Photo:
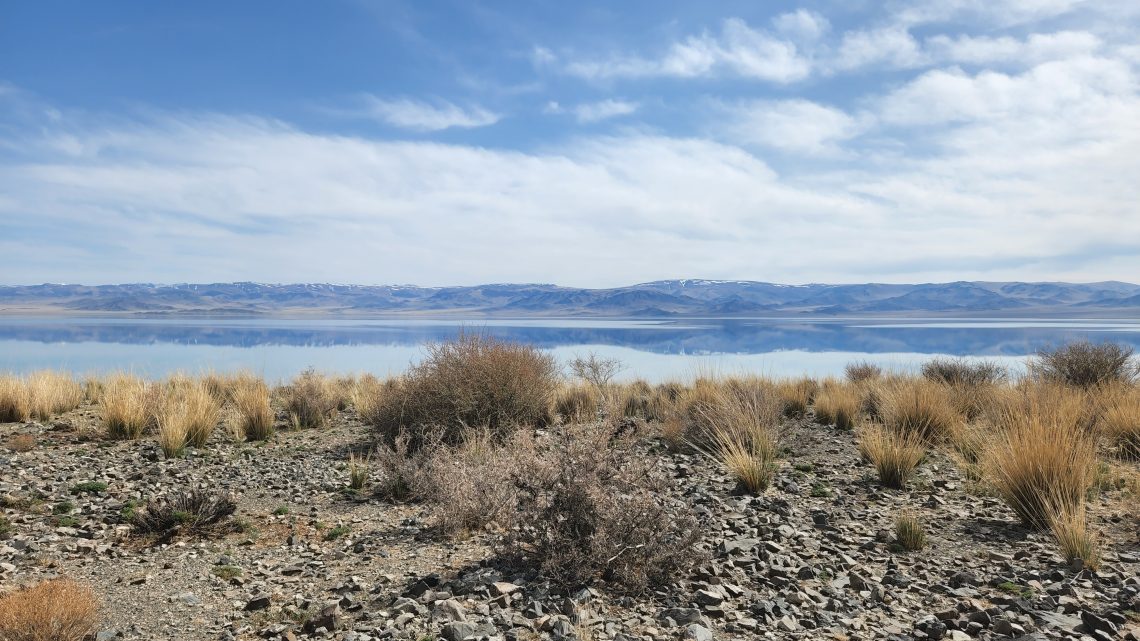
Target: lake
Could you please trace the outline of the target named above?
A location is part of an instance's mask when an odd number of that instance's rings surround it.
[[[607,319],[439,320],[280,319],[0,317],[0,370],[20,373],[46,368],[69,370],[79,374],[124,370],[154,377],[176,372],[252,370],[272,380],[283,380],[309,367],[332,373],[372,372],[379,375],[399,373],[422,356],[425,342],[444,340],[464,329],[533,344],[564,361],[588,351],[620,359],[625,365],[624,378],[638,377],[653,381],[689,378],[699,372],[754,372],[772,375],[839,375],[848,361],[869,360],[890,369],[907,370],[936,355],[988,358],[1019,370],[1034,351],[1085,337],[1096,342],[1110,340],[1140,348],[1140,320],[976,319],[755,319],[611,320]]]

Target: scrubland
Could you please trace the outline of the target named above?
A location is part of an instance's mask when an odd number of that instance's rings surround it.
[[[274,638],[400,639],[947,638],[1134,638],[1140,631],[1140,386],[1132,353],[1119,345],[1078,343],[1040,354],[1018,375],[977,360],[933,359],[913,374],[884,371],[870,363],[852,363],[840,379],[702,375],[663,384],[617,378],[622,364],[589,354],[564,365],[530,347],[470,334],[428,348],[424,360],[399,377],[337,376],[308,371],[276,387],[249,373],[185,375],[150,381],[124,373],[80,380],[54,371],[0,379],[0,639],[25,640]]]

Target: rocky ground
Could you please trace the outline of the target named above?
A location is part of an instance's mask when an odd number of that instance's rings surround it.
[[[458,540],[440,539],[425,528],[425,510],[346,492],[348,453],[368,446],[368,431],[348,412],[324,431],[281,432],[266,444],[238,444],[217,433],[209,447],[166,461],[152,441],[110,442],[93,436],[95,410],[86,406],[52,422],[0,425],[0,440],[30,433],[36,445],[25,453],[0,449],[0,492],[11,531],[0,536],[0,589],[63,574],[90,584],[104,603],[104,626],[97,639],[452,639],[960,639],[1140,639],[1140,498],[1126,489],[1106,489],[1092,503],[1092,521],[1104,537],[1104,563],[1098,572],[1063,564],[1047,534],[1025,531],[1000,500],[978,494],[950,460],[935,452],[906,491],[883,490],[857,455],[853,434],[806,423],[789,424],[782,435],[784,454],[775,484],[761,497],[738,495],[730,478],[703,457],[670,453],[652,437],[642,445],[653,452],[702,522],[704,562],[676,585],[634,598],[615,596],[599,585],[563,595],[533,577],[511,575],[494,564],[489,533]],[[133,502],[194,487],[226,489],[238,497],[237,531],[219,538],[179,539],[163,545],[131,535],[122,514]],[[905,508],[918,514],[927,528],[928,546],[919,552],[900,552],[891,533],[894,517]]]

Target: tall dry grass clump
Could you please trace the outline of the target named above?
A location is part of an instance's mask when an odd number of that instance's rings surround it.
[[[991,444],[986,450],[983,467],[990,483],[1026,526],[1042,529],[1049,527],[1051,515],[1061,509],[1074,509],[1084,501],[1085,493],[1093,482],[1096,462],[1095,443],[1089,434],[1072,420],[1071,411],[1063,403],[1055,406],[1043,405],[1038,401],[1027,406],[1027,411],[1017,408],[1004,416],[1002,429],[993,434]]]
[[[600,399],[597,390],[594,386],[586,384],[571,384],[562,386],[555,393],[553,410],[561,419],[563,423],[574,424],[591,422],[597,419],[600,406]]]
[[[164,393],[155,412],[157,430],[160,447],[168,458],[180,455],[187,444],[200,449],[206,444],[216,429],[222,404],[203,382],[188,379],[174,381]]]
[[[294,379],[281,391],[283,402],[291,425],[296,429],[325,427],[341,403],[341,398],[346,396],[337,383],[312,369],[308,369]]]
[[[230,391],[232,408],[229,420],[231,435],[237,439],[260,441],[268,439],[274,432],[275,416],[270,403],[270,392],[264,381],[256,378],[248,378],[237,382]]]
[[[803,377],[795,379],[786,379],[776,382],[776,390],[783,403],[783,412],[785,416],[792,418],[799,418],[804,416],[812,403],[819,388],[818,382],[810,378]]]
[[[709,405],[701,409],[703,434],[692,445],[716,458],[734,477],[743,488],[752,493],[760,493],[767,489],[774,474],[778,447],[775,429],[779,419],[782,405],[767,387],[762,385],[726,386],[720,390]]]
[[[882,388],[879,410],[882,422],[893,432],[914,434],[929,442],[933,442],[947,437],[961,420],[954,408],[947,392],[943,387],[923,380],[904,380]]]
[[[31,410],[28,389],[23,380],[13,375],[2,375],[0,379],[0,423],[15,422],[20,422],[28,420]]]
[[[1052,350],[1041,350],[1029,367],[1031,374],[1040,379],[1062,383],[1078,387],[1088,388],[1107,383],[1129,383],[1137,377],[1137,366],[1132,361],[1133,349],[1128,346],[1112,343],[1104,343],[1096,344],[1084,339]]]
[[[542,424],[548,421],[551,402],[559,382],[559,372],[553,357],[530,345],[514,343],[482,335],[462,333],[455,340],[427,345],[425,358],[395,384],[376,410],[372,420],[383,437],[390,441],[403,429],[408,429],[415,448],[426,432],[441,431],[445,442],[459,443],[466,427],[488,427],[497,438],[505,437],[521,426]]]
[[[152,399],[150,385],[138,377],[127,374],[116,374],[107,379],[104,390],[99,400],[99,411],[104,429],[109,437],[115,439],[138,439],[147,428],[151,415],[151,409],[149,404]]]
[[[1117,454],[1123,458],[1140,459],[1140,389],[1128,386],[1105,392],[1100,398],[1104,405],[1099,416],[1098,425],[1100,434],[1110,443]]]
[[[83,403],[85,396],[82,385],[70,375],[52,371],[37,371],[28,376],[25,383],[28,390],[30,415],[40,420],[45,420],[53,416],[75,409]]]
[[[1101,559],[1100,547],[1098,539],[1088,522],[1086,505],[1083,501],[1076,503],[1068,503],[1063,495],[1050,500],[1054,510],[1048,515],[1048,527],[1065,561],[1071,564],[1079,562],[1082,567],[1086,567],[1095,571],[1099,568]]]
[[[81,641],[94,633],[99,623],[99,603],[90,588],[66,578],[46,580],[31,587],[0,596],[0,639],[7,641]]]
[[[365,420],[374,413],[382,395],[385,391],[387,383],[369,372],[357,378],[348,393],[348,401],[359,417]]]
[[[1000,365],[993,361],[962,358],[936,357],[922,364],[921,373],[924,378],[932,382],[953,386],[962,385],[979,385],[994,384],[1007,380],[1008,372]]]
[[[862,456],[875,467],[881,483],[887,487],[899,489],[903,488],[914,473],[925,454],[925,446],[924,439],[920,433],[906,430],[897,430],[875,423],[868,423],[859,430],[858,448]]]
[[[816,419],[819,423],[826,425],[835,425],[838,429],[847,430],[852,429],[861,407],[859,391],[851,384],[845,384],[834,381],[827,381],[816,395],[813,405]]]

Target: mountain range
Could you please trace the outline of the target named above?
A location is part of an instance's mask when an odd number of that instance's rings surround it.
[[[1092,316],[1103,314],[1132,316],[1140,313],[1140,285],[1114,281],[1090,283],[1038,282],[965,282],[914,284],[825,284],[785,285],[753,281],[683,279],[658,281],[608,289],[586,289],[543,284],[494,284],[473,286],[425,287],[406,285],[270,284],[248,282],[162,285],[157,284],[0,286],[0,314],[71,313],[181,315],[285,315],[292,314],[547,317],[702,317],[887,315],[1010,316],[1057,315]]]

